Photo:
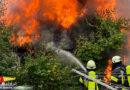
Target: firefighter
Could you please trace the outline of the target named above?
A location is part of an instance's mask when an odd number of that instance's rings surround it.
[[[130,65],[129,65],[127,66],[126,67],[126,71],[128,84],[127,86],[130,87]]]
[[[126,82],[127,78],[126,75],[125,77],[126,71],[126,66],[122,64],[122,58],[119,56],[114,56],[112,59],[112,69],[111,82],[117,84],[119,84],[123,86],[127,86],[127,80]],[[125,90],[125,88],[121,88],[118,90]]]
[[[90,90],[99,90],[98,87],[97,83],[93,81],[88,80],[83,77],[79,77],[81,78],[79,80],[83,87],[82,86],[82,90],[87,90],[85,89]],[[96,65],[94,61],[93,60],[89,60],[86,66],[88,73],[87,71],[87,75],[91,77],[92,78],[96,79],[96,75],[97,76],[95,71],[96,67]]]

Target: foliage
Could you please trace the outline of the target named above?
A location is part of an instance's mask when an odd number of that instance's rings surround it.
[[[58,62],[58,58],[52,53],[47,53],[43,48],[41,51],[31,52],[18,53],[13,51],[13,47],[10,43],[10,41],[9,41],[11,36],[10,29],[9,27],[6,27],[2,25],[0,27],[0,64],[0,68],[1,76],[12,76],[16,77],[18,85],[30,85],[34,86],[34,90],[66,90],[66,89],[70,90],[74,90],[78,88],[79,88],[78,81],[79,76],[75,75],[72,71],[71,73],[71,67],[69,66],[64,66],[60,63]],[[23,58],[20,56],[24,56],[24,58]]]
[[[0,70],[1,74],[0,75],[7,76],[16,76],[17,81],[18,85],[33,85],[35,90],[78,90],[79,87],[78,82],[79,76],[78,76],[72,72],[71,71],[71,66],[65,66],[58,62],[59,60],[55,54],[51,52],[47,52],[43,49],[42,49],[38,51],[37,50],[33,52],[23,52],[19,54],[18,52],[14,52],[12,48],[13,48],[9,41],[11,34],[10,27],[5,27],[4,25],[0,25]],[[77,46],[74,53],[82,62],[86,64],[86,62],[90,59],[94,59],[98,64],[100,59],[101,60],[104,54],[103,53],[108,49],[114,50],[118,50],[121,49],[121,45],[124,41],[123,36],[126,32],[120,32],[121,28],[125,29],[127,28],[126,21],[123,19],[119,19],[115,21],[111,18],[109,17],[105,20],[103,19],[99,16],[95,16],[92,21],[88,19],[84,20],[86,23],[85,27],[86,29],[86,24],[89,30],[87,35],[80,35],[76,41],[76,46]],[[103,67],[100,63],[98,67]]]
[[[2,25],[0,25],[0,69],[1,75],[9,75],[10,71],[11,73],[12,71],[14,67],[13,68],[14,64],[13,62],[17,59],[13,56],[11,45],[9,42],[9,37],[10,39],[9,35],[10,37],[10,29]]]
[[[73,88],[70,90],[75,90],[73,89],[78,88],[77,81],[78,83],[77,77],[73,75],[69,66],[64,67],[59,63],[56,61],[59,59],[49,54],[48,55],[44,52],[42,50],[42,52],[37,54],[31,53],[27,55],[24,59],[25,59],[25,65],[23,66],[19,66],[18,64],[18,70],[15,74],[20,85],[27,85],[25,84],[33,85],[35,89],[36,90],[65,90],[71,88]],[[77,82],[75,82],[76,80]]]
[[[15,59],[11,52],[12,52],[12,47],[10,43],[9,44],[9,39],[11,35],[9,34],[11,34],[10,31],[10,27],[8,27],[4,26],[3,21],[1,18],[4,14],[5,9],[5,5],[4,0],[0,0],[0,69],[1,75],[9,75],[10,73],[11,72],[12,72],[14,64],[13,65],[13,61],[15,61]]]
[[[101,62],[98,61],[105,58],[103,58],[104,56],[104,52],[109,49],[110,50],[120,50],[121,48],[121,44],[125,42],[124,37],[123,37],[125,33],[126,32],[120,32],[121,29],[125,29],[129,26],[127,25],[124,26],[124,25],[127,21],[121,18],[116,20],[113,20],[113,19],[109,17],[106,19],[105,20],[99,16],[95,16],[93,21],[92,20],[86,19],[86,25],[90,26],[89,27],[89,34],[85,35],[80,35],[76,41],[77,42],[76,44],[77,46],[74,53],[75,53],[75,54],[81,61],[85,63],[89,60],[92,59],[96,61],[98,65],[100,63],[101,68],[102,66],[101,67]],[[107,56],[109,56],[108,54]],[[104,62],[103,60],[102,62]]]
[[[45,51],[43,48],[41,51],[32,53],[31,52],[23,53],[21,54],[25,57],[22,59],[24,62],[25,63],[20,63],[20,60],[18,54],[13,52],[12,47],[9,41],[10,35],[10,29],[3,26],[1,26],[0,29],[1,30],[0,37],[0,69],[1,75],[6,76],[16,76],[17,81],[18,85],[30,85],[34,86],[34,89],[37,90],[65,90],[67,89],[74,90],[78,88],[78,80],[76,80],[80,77],[78,77],[72,72],[71,71],[71,67],[69,66],[64,66],[60,63],[58,62],[58,58],[54,55],[50,53],[45,52]]]

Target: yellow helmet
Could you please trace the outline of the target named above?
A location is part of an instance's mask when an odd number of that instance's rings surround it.
[[[95,69],[96,67],[96,65],[94,61],[93,60],[89,60],[87,63],[87,67],[86,65],[87,69]]]
[[[112,59],[112,63],[117,63],[122,61],[120,56],[114,56]]]

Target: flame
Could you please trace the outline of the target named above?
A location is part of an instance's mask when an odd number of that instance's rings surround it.
[[[126,65],[126,56],[124,54],[123,64]]]
[[[123,27],[120,31],[120,32],[124,32],[125,30]]]
[[[40,22],[44,22],[49,20],[50,21],[55,21],[60,25],[63,27],[69,29],[72,24],[76,23],[76,19],[78,16],[79,18],[81,13],[78,10],[78,0],[32,0],[28,1],[20,0],[12,0],[14,1],[8,0],[7,5],[6,25],[8,26],[12,24],[16,25],[15,26],[15,29],[10,40],[14,45],[23,46],[26,44],[32,43],[32,41],[35,41],[39,39],[40,37],[39,31],[40,29]]]
[[[116,0],[108,0],[110,1],[102,0],[95,0],[96,4],[98,5],[97,9],[98,11],[107,10],[114,10],[116,4]]]
[[[30,52],[34,53],[35,51],[33,49],[29,48],[27,48],[27,51]]]
[[[65,28],[69,28],[73,23],[76,23],[76,19],[79,15],[80,17],[80,13],[78,9],[78,0],[57,0],[59,1],[55,0],[35,0],[25,1],[19,0],[21,1],[17,0],[13,0],[13,2],[9,1],[8,2],[7,8],[9,8],[13,5],[14,5],[13,7],[15,8],[12,8],[20,11],[13,11],[13,12],[12,14],[12,10],[8,9],[10,10],[7,11],[9,16],[11,20],[8,20],[8,25],[9,25],[13,22],[19,23],[23,20],[21,19],[24,18],[31,20],[30,19],[36,18],[34,17],[38,15],[37,14],[40,10],[39,16],[43,17],[42,18],[43,21],[45,18],[52,21],[56,20],[61,25]]]
[[[116,15],[114,11],[116,4],[116,0],[95,0],[95,1],[97,5],[97,12],[105,18],[107,17],[106,12],[107,14],[106,10],[110,10],[109,11],[114,19],[115,17],[116,19]]]
[[[55,0],[46,0],[45,2],[44,0],[44,5],[46,5],[51,8],[46,9],[44,13],[43,11],[43,17],[46,17],[50,20],[55,20],[59,22],[57,23],[60,23],[63,27],[68,28],[74,23],[76,23],[76,18],[78,17],[79,13],[77,8],[79,7],[77,7],[78,1],[76,0],[57,0],[59,1]]]
[[[7,18],[6,25],[8,26],[12,24],[15,24],[15,29],[14,31],[16,32],[13,32],[12,37],[10,40],[10,42],[17,46],[17,45],[19,46],[23,46],[23,45],[31,43],[34,40],[38,40],[39,37],[35,37],[36,35],[39,36],[41,35],[38,33],[39,27],[39,20],[38,22],[35,16],[35,15],[37,12],[39,8],[39,4],[40,4],[39,0],[33,0],[30,2],[29,3],[21,0],[19,0],[19,3],[18,0],[13,0],[13,2],[9,0],[8,0],[7,9],[8,7],[7,11],[7,15],[6,20]],[[15,10],[10,10],[13,9]]]
[[[108,83],[111,77],[112,64],[112,61],[110,60],[108,60],[108,64],[107,68],[106,68],[104,73],[107,75],[104,77],[104,81],[107,83]]]
[[[80,4],[79,0],[7,0],[7,4],[8,3],[6,7],[7,7],[6,16],[4,16],[6,19],[6,25],[9,26],[13,24],[15,26],[13,32],[11,40],[10,38],[11,43],[12,43],[17,46],[23,46],[27,44],[31,43],[38,40],[40,37],[40,33],[41,27],[44,23],[53,22],[58,25],[55,26],[61,26],[67,30],[69,30],[72,24],[78,23],[77,22],[77,18],[83,17],[86,12],[87,12],[87,8],[85,8],[85,6],[82,9],[81,6],[81,2]],[[113,10],[115,6],[115,0],[107,0],[109,1],[103,0],[94,0],[94,3],[93,3],[96,7],[97,12],[101,12],[102,10],[111,9]],[[87,4],[83,4],[85,5]]]

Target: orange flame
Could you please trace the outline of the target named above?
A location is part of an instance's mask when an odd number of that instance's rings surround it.
[[[126,56],[124,56],[123,64],[126,65]]]
[[[107,68],[106,68],[104,73],[107,75],[104,77],[104,81],[107,83],[108,83],[111,77],[112,64],[112,61],[110,60],[108,60],[108,64]]]
[[[44,17],[46,17],[51,20],[57,20],[59,24],[60,23],[63,27],[68,28],[74,23],[76,23],[76,19],[79,15],[78,9],[77,4],[78,6],[78,1],[76,0],[57,0],[59,1],[55,0],[48,0],[44,1],[44,6],[46,5],[51,8],[46,9],[44,13],[43,14]]]
[[[55,21],[63,27],[66,28],[70,28],[71,25],[75,23],[76,23],[76,18],[81,14],[78,10],[78,0],[32,0],[28,1],[20,0],[14,0],[12,1],[8,0],[7,9],[7,15],[6,19],[7,19],[6,25],[8,26],[12,24],[15,24],[16,28],[15,26],[16,31],[15,29],[16,32],[13,32],[12,37],[10,41],[15,45],[22,46],[26,44],[28,44],[39,39],[40,37],[39,31],[40,27],[40,23],[42,20],[42,22],[50,20],[51,21]],[[39,19],[40,17],[40,21]]]
[[[96,4],[98,5],[97,9],[98,11],[107,10],[114,10],[116,4],[116,0],[108,0],[110,1],[102,0],[95,0]]]
[[[40,4],[39,0],[33,0],[29,3],[24,1],[13,0],[13,1],[8,0],[7,9],[7,15],[6,20],[7,18],[6,25],[8,26],[12,24],[15,24],[15,32],[13,32],[12,37],[10,40],[10,43],[11,41],[14,45],[23,46],[23,45],[31,43],[34,40],[38,40],[38,37],[35,37],[35,35],[41,36],[40,35],[40,34],[38,35],[39,23],[36,18],[35,15],[36,14],[38,9],[39,9],[39,4]]]
[[[116,18],[115,9],[116,4],[116,0],[95,0],[95,2],[97,5],[97,11],[105,20],[108,16],[108,12],[107,12],[108,10],[111,15],[111,17],[115,19]],[[106,10],[107,10],[107,11],[106,12]]]
[[[85,8],[81,10],[81,3],[78,1],[80,0],[7,0],[7,13],[6,18],[7,20],[6,25],[10,25],[13,24],[15,25],[14,32],[13,32],[11,40],[10,40],[14,45],[23,46],[23,45],[31,43],[39,39],[40,37],[39,31],[41,27],[40,26],[45,23],[49,21],[53,22],[57,22],[54,24],[57,24],[63,27],[64,28],[68,29],[72,26],[71,25],[76,23],[77,22],[77,18],[84,16],[87,10],[87,8]],[[95,5],[98,12],[103,11],[101,10],[111,9],[113,10],[115,6],[115,0],[107,0],[109,1],[103,0],[94,0],[95,3],[91,3]]]
[[[9,18],[12,19],[7,21],[9,22],[6,22],[10,25],[12,22],[20,23],[21,19],[24,18],[29,19],[29,20],[33,18],[35,18],[36,14],[40,11],[41,12],[39,16],[42,15],[43,20],[44,19],[55,20],[59,23],[65,28],[69,28],[73,23],[76,23],[76,19],[79,15],[80,17],[80,12],[78,10],[78,0],[57,0],[59,1],[55,0],[37,0],[25,1],[13,0],[13,2],[9,1],[7,7],[8,8],[10,8],[13,3],[14,5],[14,9],[19,10],[21,11],[13,12],[12,14],[12,11],[10,9],[7,11],[9,15]]]

